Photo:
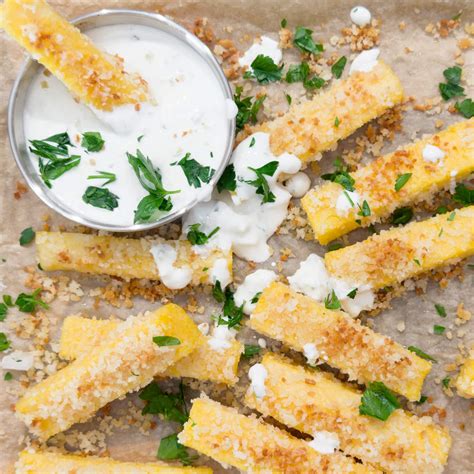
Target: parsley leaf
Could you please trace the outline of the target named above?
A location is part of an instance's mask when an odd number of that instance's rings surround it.
[[[417,405],[420,405],[424,403],[428,400],[428,397],[424,395],[421,395],[420,399],[414,403]]]
[[[367,388],[364,392],[361,399],[361,403],[359,407],[359,413],[362,415],[367,415],[383,421],[387,420],[392,413],[397,409],[400,408],[400,404],[396,396],[381,382],[373,382],[368,384]]]
[[[100,132],[83,132],[82,137],[81,146],[89,152],[97,152],[101,151],[103,147],[105,142],[102,137]]]
[[[444,388],[448,389],[450,384],[451,378],[449,377],[445,377],[441,382]]]
[[[444,326],[440,325],[434,325],[433,327],[433,331],[435,335],[442,335],[445,331],[446,328]]]
[[[255,355],[259,354],[261,349],[259,346],[256,345],[252,345],[246,344],[245,343],[243,356],[246,358],[250,358]]]
[[[332,242],[334,243],[330,243],[327,247],[327,251],[329,252],[337,250],[344,247],[344,244],[340,242]]]
[[[252,97],[248,97],[242,98],[241,96],[243,88],[240,86],[236,88],[234,96],[234,101],[238,109],[238,112],[236,116],[236,126],[237,132],[243,129],[247,123],[254,124],[257,122],[257,115],[263,103],[266,98],[266,95],[263,95],[255,99],[252,104]]]
[[[358,205],[359,206],[359,210],[358,215],[363,217],[367,217],[371,215],[371,211],[368,202],[365,200],[364,199],[362,206]]]
[[[200,188],[202,183],[209,183],[215,172],[215,170],[208,166],[202,166],[199,162],[192,158],[190,153],[186,153],[186,155],[178,162],[172,163],[172,165],[177,165],[181,167],[185,175],[189,185],[195,188]]]
[[[408,350],[415,353],[418,356],[426,360],[435,362],[436,364],[437,362],[438,361],[417,347],[415,346],[408,346]]]
[[[71,169],[79,165],[81,157],[77,155],[73,155],[63,159],[59,159],[51,161],[45,164],[45,163],[40,157],[39,162],[39,167],[40,175],[42,179],[48,188],[52,188],[51,181],[58,178]]]
[[[197,223],[190,226],[187,234],[187,238],[189,242],[193,245],[203,245],[207,243],[211,237],[219,231],[220,227],[214,228],[207,236],[204,232],[198,231],[201,224]]]
[[[466,206],[473,204],[474,204],[474,189],[470,189],[468,188],[463,184],[457,184],[454,195],[453,196],[454,201],[458,202]]]
[[[3,295],[3,300],[6,306],[9,307],[13,307],[14,305],[12,298],[10,295]]]
[[[8,306],[4,303],[0,303],[0,321],[4,321],[8,312]]]
[[[267,84],[271,82],[275,82],[281,80],[282,75],[282,71],[283,65],[279,66],[275,63],[271,57],[260,54],[252,61],[250,66],[251,70],[245,72],[244,78],[255,78],[259,83],[263,84]]]
[[[5,334],[6,333],[0,332],[0,352],[2,352],[6,350],[10,347],[10,342],[7,338]]]
[[[434,305],[438,315],[441,317],[446,317],[447,315],[447,314],[446,310],[444,306],[440,304],[436,304]]]
[[[183,465],[190,465],[194,458],[190,456],[185,446],[178,442],[178,434],[172,434],[168,436],[161,439],[157,454],[157,457],[162,460],[180,460]]]
[[[345,189],[352,192],[355,191],[354,185],[355,181],[352,177],[348,172],[346,167],[342,164],[342,162],[339,157],[334,163],[335,167],[335,171],[332,173],[323,174],[321,177],[322,179],[334,182],[340,185]]]
[[[290,65],[285,77],[286,82],[290,83],[301,82],[306,80],[310,72],[309,66],[307,62],[303,62],[298,65]]]
[[[333,310],[336,310],[341,308],[341,304],[334,290],[330,291],[332,292],[324,299],[325,308]]]
[[[400,189],[402,189],[411,177],[412,175],[412,173],[406,173],[398,176],[395,183],[394,188],[396,192],[400,191]]]
[[[163,212],[169,212],[172,208],[172,204],[170,199],[163,196],[152,194],[147,195],[139,203],[134,213],[134,223],[143,223],[152,221],[157,220]]]
[[[332,65],[331,70],[332,74],[338,79],[342,76],[342,74],[347,62],[347,57],[343,56],[340,58]]]
[[[455,211],[452,211],[449,216],[448,215],[447,221],[451,222],[452,221],[455,219],[456,213]]]
[[[39,305],[40,306],[45,309],[49,309],[49,306],[42,300],[38,296],[42,290],[41,288],[37,288],[32,294],[20,293],[15,302],[15,304],[21,312],[31,313],[35,311]]]
[[[324,50],[323,46],[314,42],[312,36],[313,30],[300,26],[298,26],[295,31],[293,41],[294,45],[303,52],[308,53],[314,54],[318,54]]]
[[[101,171],[97,171],[98,175],[92,175],[87,177],[88,180],[97,179],[103,179],[106,181],[101,185],[104,186],[115,181],[116,181],[116,176],[115,174],[111,172]]]
[[[217,189],[220,194],[223,190],[234,191],[236,190],[236,176],[234,164],[227,165],[217,183]]]
[[[309,90],[322,88],[325,84],[325,80],[316,75],[315,74],[312,78],[305,80],[303,84],[306,89],[311,89]]]
[[[21,246],[24,246],[30,243],[34,240],[35,236],[35,232],[32,227],[28,227],[22,231],[20,235],[19,242]]]
[[[259,300],[262,293],[261,291],[259,292],[257,292],[252,298],[250,302],[252,304],[256,304]]]
[[[392,213],[391,220],[394,225],[403,225],[409,223],[413,216],[413,210],[409,207],[402,207],[397,209]]]
[[[221,284],[219,280],[217,280],[214,285],[213,287],[212,294],[214,298],[217,302],[222,303],[225,301],[225,294],[221,286]]]
[[[179,345],[182,343],[181,342],[178,338],[170,336],[155,336],[154,338],[153,336],[153,341],[156,345],[160,347],[169,346],[174,346]]]
[[[462,69],[458,66],[454,66],[449,68],[448,68],[443,71],[443,74],[447,82],[451,84],[455,84],[458,85],[461,81]]]
[[[455,66],[446,69],[442,72],[447,82],[445,83],[439,83],[439,88],[442,98],[446,101],[454,97],[464,95],[464,88],[459,85],[461,80],[462,70],[459,66]]]
[[[233,293],[232,291],[228,286],[223,292],[219,282],[220,293],[218,288],[216,289],[218,281],[213,291],[213,295],[220,303],[223,295],[223,304],[222,315],[219,315],[217,323],[219,325],[226,325],[230,329],[236,327],[240,327],[241,321],[244,315],[243,310],[243,303],[240,307],[235,304]]]
[[[287,24],[287,19],[285,18],[283,18],[280,23],[281,28],[286,28]]]
[[[145,406],[142,410],[142,414],[157,414],[162,415],[165,420],[174,421],[183,424],[188,420],[188,416],[185,410],[185,402],[181,395],[181,393],[178,395],[167,394],[162,391],[156,382],[152,382],[141,391],[139,398],[146,402]]]
[[[468,98],[469,99],[466,99],[461,102],[456,102],[455,105],[456,110],[460,113],[466,118],[470,119],[470,118],[474,117],[474,103],[472,99]]]
[[[278,161],[271,161],[259,168],[255,168],[249,167],[249,169],[255,173],[257,177],[255,180],[247,180],[246,183],[257,188],[256,191],[257,194],[263,195],[262,203],[269,203],[274,202],[276,198],[274,194],[271,192],[270,187],[265,177],[266,176],[273,176],[279,164]]]
[[[9,372],[6,372],[4,375],[4,381],[11,381],[13,379],[13,375]]]
[[[354,299],[357,293],[358,289],[359,288],[355,288],[352,290],[348,293],[347,292],[347,297],[352,298],[350,299]]]
[[[84,202],[98,208],[100,208],[112,211],[119,206],[118,201],[119,197],[110,191],[106,188],[97,187],[93,186],[88,186],[82,197]]]
[[[285,95],[288,105],[291,105],[292,101],[292,97],[288,94],[286,93]]]

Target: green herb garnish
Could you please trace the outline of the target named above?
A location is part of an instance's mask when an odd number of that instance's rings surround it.
[[[217,302],[224,303],[223,305],[222,314],[217,317],[217,325],[226,325],[229,329],[235,327],[240,327],[241,321],[243,317],[243,304],[240,306],[236,306],[232,290],[228,287],[223,291],[219,281],[216,281],[213,290],[213,296]]]
[[[355,191],[354,185],[355,181],[349,173],[346,167],[342,163],[341,159],[337,158],[334,163],[335,171],[332,173],[323,174],[321,177],[322,179],[334,182],[340,185],[345,189],[352,192]]]
[[[329,252],[337,250],[344,247],[344,244],[340,242],[333,242],[327,246],[327,251]]]
[[[214,228],[207,236],[204,232],[198,231],[201,224],[197,223],[190,226],[188,230],[187,237],[188,241],[193,245],[203,245],[207,243],[211,237],[219,231],[220,227]]]
[[[134,223],[150,222],[158,219],[162,213],[169,212],[172,208],[172,204],[171,200],[163,196],[151,194],[142,199],[139,203],[135,212],[134,219]]]
[[[19,242],[21,246],[24,246],[30,243],[34,240],[35,236],[35,232],[32,227],[28,227],[22,231],[20,235]]]
[[[445,331],[446,328],[444,326],[440,325],[435,325],[434,324],[433,329],[434,334],[438,335],[442,335]]]
[[[259,301],[260,295],[261,297],[262,292],[257,292],[252,298],[250,302],[251,304],[255,304]]]
[[[267,84],[271,82],[275,82],[281,80],[282,75],[282,71],[283,65],[279,66],[275,63],[271,57],[259,54],[252,62],[250,66],[251,70],[246,71],[244,74],[244,79],[255,78],[260,84]]]
[[[58,178],[71,169],[79,165],[81,157],[77,155],[73,155],[63,159],[56,160],[45,163],[40,157],[39,162],[39,167],[40,175],[47,187],[52,188],[51,181]]]
[[[182,343],[181,342],[178,338],[170,336],[157,336],[153,337],[153,342],[159,346],[159,347],[180,345]]]
[[[354,289],[350,291],[347,295],[350,299],[354,299],[357,293],[358,289],[359,288],[354,288]]]
[[[161,439],[157,454],[157,457],[162,460],[179,460],[184,465],[189,465],[196,458],[190,456],[187,450],[178,440],[178,434],[173,434],[168,436]]]
[[[234,191],[236,190],[236,178],[235,169],[233,164],[227,165],[217,183],[217,189],[220,194],[223,190]]]
[[[447,315],[447,314],[446,310],[444,306],[440,304],[436,304],[434,305],[437,313],[440,317],[446,317]]]
[[[44,309],[49,309],[49,306],[42,300],[37,296],[41,293],[42,289],[38,287],[32,294],[20,293],[15,302],[15,304],[21,312],[31,313],[35,311],[39,305],[41,307]]]
[[[259,346],[256,345],[252,345],[246,344],[245,343],[243,356],[246,358],[250,358],[255,355],[259,354],[261,349]]]
[[[6,304],[4,303],[0,303],[0,321],[4,321],[8,312],[8,308]]]
[[[409,207],[403,207],[395,210],[392,215],[391,220],[394,225],[403,225],[409,223],[413,216],[413,210]]]
[[[313,54],[318,54],[324,51],[323,46],[314,42],[312,36],[313,30],[300,26],[298,26],[295,31],[293,41],[294,45],[303,52]]]
[[[334,290],[330,291],[332,292],[324,299],[325,308],[333,310],[336,310],[341,308],[341,304]]]
[[[4,375],[4,381],[11,381],[13,379],[13,375],[9,372],[6,372]]]
[[[81,146],[89,152],[97,152],[101,151],[103,147],[105,142],[102,138],[100,132],[83,132],[82,137]]]
[[[465,185],[461,183],[456,185],[455,192],[453,196],[453,200],[462,204],[466,206],[473,204],[474,204],[474,189],[470,189],[465,186]]]
[[[104,186],[115,181],[116,181],[116,176],[115,174],[111,172],[101,171],[97,171],[98,174],[89,176],[86,178],[89,180],[97,179],[101,179],[105,180],[102,186]]]
[[[212,294],[214,298],[217,302],[222,303],[225,301],[225,293],[221,286],[221,284],[219,280],[217,280],[214,285],[212,290]]]
[[[358,215],[363,217],[367,217],[371,215],[371,211],[368,202],[365,200],[364,199],[362,206],[358,205],[359,209]]]
[[[286,93],[285,95],[288,105],[291,105],[292,101],[292,99],[290,95]]]
[[[95,207],[104,209],[112,211],[119,206],[118,201],[119,197],[110,191],[106,188],[97,187],[93,186],[88,186],[82,197],[84,202]]]
[[[0,332],[0,352],[2,352],[6,350],[10,347],[10,342],[7,338],[6,334],[2,332]]]
[[[408,350],[415,353],[418,356],[426,360],[435,362],[436,364],[437,362],[438,361],[417,347],[415,346],[408,346]]]
[[[286,28],[287,24],[287,19],[285,18],[283,18],[280,23],[281,28]]]
[[[339,127],[340,123],[340,121],[338,117],[336,116],[334,123],[334,125],[337,129]]]
[[[456,213],[455,211],[452,211],[449,216],[448,215],[447,221],[451,222],[452,221],[455,219]]]
[[[408,182],[412,175],[412,173],[405,173],[398,176],[395,183],[394,188],[396,192],[400,191],[405,185]]]
[[[252,137],[250,142],[249,147],[253,147],[254,146],[256,141],[255,138],[256,137]]]
[[[157,414],[163,416],[164,420],[173,421],[183,424],[188,420],[185,403],[181,390],[178,395],[164,393],[160,388],[156,382],[152,382],[141,391],[139,398],[146,402],[145,406],[142,411],[142,415],[149,414]]]
[[[186,154],[180,161],[170,164],[173,165],[177,165],[181,167],[185,175],[189,185],[195,188],[200,188],[203,183],[209,183],[215,172],[215,170],[208,166],[202,166],[199,162],[192,158],[190,153],[186,153]]]
[[[299,65],[291,65],[288,70],[286,74],[285,79],[288,83],[303,82],[304,87],[309,89],[321,88],[326,83],[323,79],[315,75],[311,78],[309,78],[310,70],[309,63],[303,62]]]
[[[439,90],[443,99],[446,101],[454,97],[460,96],[464,96],[464,88],[459,85],[461,80],[462,70],[459,66],[454,66],[444,70],[443,74],[447,82],[445,83],[439,83]]]
[[[383,421],[387,420],[392,413],[401,406],[396,396],[381,382],[373,382],[368,384],[367,388],[364,392],[361,399],[361,403],[359,407],[359,413],[362,415],[367,415]]]
[[[426,402],[428,398],[427,396],[423,395],[422,394],[419,400],[415,402],[416,405],[420,405]]]
[[[274,194],[271,192],[270,187],[265,176],[273,176],[279,164],[278,161],[271,161],[259,168],[254,168],[250,167],[248,168],[256,174],[257,178],[253,180],[247,180],[246,183],[252,186],[256,187],[256,193],[263,196],[262,203],[267,203],[274,202],[276,198]]]
[[[441,382],[444,388],[448,389],[450,384],[451,379],[450,377],[446,377],[441,381],[443,382]]]
[[[240,86],[236,88],[234,96],[234,101],[238,109],[238,112],[236,116],[236,126],[237,132],[243,129],[247,123],[254,124],[257,122],[257,115],[263,103],[266,98],[266,95],[256,98],[252,103],[252,97],[248,97],[242,98],[241,96],[243,88]]]
[[[343,71],[347,62],[347,57],[343,56],[340,58],[332,65],[331,70],[332,74],[338,79],[342,76]]]
[[[470,119],[470,118],[474,117],[474,103],[472,99],[468,98],[469,99],[466,99],[461,102],[456,102],[455,105],[456,110],[462,115],[466,118]]]

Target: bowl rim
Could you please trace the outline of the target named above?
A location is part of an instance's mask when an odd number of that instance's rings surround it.
[[[63,205],[55,198],[53,193],[47,192],[46,186],[33,177],[22,156],[23,151],[18,141],[18,133],[16,133],[17,110],[20,88],[29,87],[32,78],[36,77],[37,71],[29,79],[26,74],[31,73],[32,68],[45,68],[30,56],[22,64],[10,92],[8,104],[7,122],[8,136],[10,148],[16,163],[29,187],[43,203],[64,217],[79,224],[99,230],[114,232],[136,232],[150,230],[172,222],[180,218],[206,197],[195,199],[183,207],[162,217],[159,221],[138,224],[124,225],[106,224],[91,220]],[[133,18],[150,20],[158,25],[158,29],[174,36],[185,43],[205,60],[220,84],[225,99],[234,100],[231,87],[217,59],[208,47],[196,36],[177,23],[160,14],[130,9],[103,9],[76,17],[69,21],[82,31],[81,24],[91,20],[99,20],[113,15],[118,16],[128,17],[130,21],[124,21],[123,24],[134,24]],[[235,128],[236,120],[235,116],[228,119],[228,133],[226,146],[220,163],[209,183],[212,192],[230,160],[235,140]],[[90,28],[84,27],[85,31],[107,25],[98,24]],[[27,141],[22,130],[20,139]]]

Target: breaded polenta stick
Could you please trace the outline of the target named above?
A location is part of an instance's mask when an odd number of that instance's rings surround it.
[[[381,157],[351,174],[355,182],[353,187],[360,197],[360,205],[366,200],[370,210],[370,216],[360,217],[358,205],[344,213],[338,212],[336,202],[344,191],[343,187],[333,182],[327,182],[309,191],[302,200],[302,207],[306,212],[316,239],[323,245],[359,227],[366,227],[388,217],[398,208],[430,198],[433,194],[451,186],[453,180],[462,180],[474,172],[474,117],[473,119],[457,123],[436,134],[410,145],[402,147],[393,153]],[[432,146],[439,148],[434,151],[445,156],[433,162],[424,158],[424,153],[429,157],[429,152],[423,150]],[[410,172],[410,178],[402,188],[397,191],[395,186],[398,176]]]
[[[149,100],[147,83],[138,76],[126,73],[120,59],[108,55],[97,48],[90,39],[58,14],[43,0],[5,0],[0,7],[0,26],[38,61],[60,80],[78,98],[84,103],[101,111],[110,111],[119,106],[126,105],[135,105]]]
[[[37,232],[35,238],[38,260],[42,269],[47,271],[62,270],[68,270],[96,274],[104,274],[126,278],[144,278],[152,280],[160,280],[159,272],[154,258],[151,252],[154,244],[166,244],[175,248],[177,256],[174,266],[178,268],[190,268],[192,276],[190,284],[196,285],[212,283],[210,276],[214,264],[225,259],[230,276],[232,272],[232,254],[230,250],[226,252],[216,247],[204,255],[195,252],[188,240],[166,241],[162,239],[156,239],[152,241],[145,239],[131,239],[120,237],[104,236],[75,233],[47,232]]]
[[[190,377],[200,380],[233,385],[238,381],[237,372],[239,360],[244,349],[243,344],[237,340],[229,341],[229,348],[214,349],[207,343],[212,337],[205,336],[206,342],[198,347],[188,356],[184,357],[166,369],[161,375],[165,377]],[[93,348],[121,323],[121,321],[106,319],[100,320],[87,318],[72,314],[65,319],[62,327],[59,346],[59,356],[66,360],[73,360],[88,352]]]
[[[376,289],[392,285],[462,259],[474,254],[474,205],[445,214],[441,214],[423,221],[410,223],[405,226],[382,231],[377,235],[373,235],[363,241],[341,249],[326,253],[325,258],[326,268],[331,276],[354,282],[359,286],[366,284]]]
[[[168,304],[155,311],[129,318],[106,337],[100,344],[81,356],[69,365],[26,391],[22,398],[16,403],[15,410],[17,414],[28,426],[31,432],[43,440],[67,429],[75,423],[86,421],[99,409],[114,400],[143,387],[152,381],[154,376],[161,374],[180,359],[187,356],[200,345],[204,343],[204,338],[190,317],[178,305]],[[159,345],[152,340],[158,336],[167,336],[178,340],[177,345]]]
[[[474,346],[470,352],[470,356],[465,360],[456,379],[455,386],[459,395],[465,398],[474,398]]]
[[[424,380],[431,369],[431,363],[421,358],[386,336],[377,333],[365,326],[342,311],[326,309],[324,305],[309,297],[298,293],[282,283],[274,282],[262,292],[256,307],[249,319],[248,326],[254,330],[282,342],[287,346],[299,352],[313,353],[319,362],[323,362],[348,374],[349,378],[365,384],[372,381],[382,381],[387,387],[413,401],[419,400]]]
[[[403,98],[403,91],[400,81],[389,66],[379,60],[372,70],[368,72],[355,72],[346,79],[337,81],[327,90],[318,94],[311,100],[298,104],[293,105],[287,113],[277,119],[265,123],[255,129],[270,133],[270,144],[272,152],[276,155],[286,152],[296,155],[304,162],[319,160],[322,152],[333,149],[339,140],[346,138],[367,122],[381,115],[390,108],[402,102]]]
[[[219,462],[233,466],[244,472],[286,474],[332,473],[339,474],[381,472],[364,464],[360,464],[338,452],[324,455],[317,452],[308,443],[289,434],[254,417],[248,417],[239,413],[233,408],[226,407],[207,398],[201,398],[193,401],[188,421],[178,437],[181,443],[211,457]]]
[[[150,462],[146,463],[117,461],[110,458],[92,456],[68,455],[50,452],[32,452],[24,450],[20,452],[19,459],[15,465],[15,474],[90,474],[94,473],[109,474],[212,474],[212,469],[205,467],[186,467],[174,466],[159,462]]]
[[[338,380],[327,372],[308,370],[292,363],[287,359],[267,352],[261,362],[267,372],[265,383],[265,395],[258,399],[251,388],[247,391],[245,401],[248,406],[290,427],[311,435],[320,431],[337,434],[342,451],[367,463],[377,466],[385,472],[396,473],[441,473],[447,461],[451,440],[448,430],[437,425],[427,417],[419,418],[401,409],[396,409],[385,422],[372,417],[359,414],[362,392]]]

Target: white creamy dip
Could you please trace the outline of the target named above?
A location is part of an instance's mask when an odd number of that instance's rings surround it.
[[[243,67],[245,66],[249,67],[258,55],[263,55],[272,58],[275,64],[279,64],[282,59],[282,52],[279,46],[279,43],[266,36],[262,36],[259,40],[250,47],[239,60],[239,64]]]
[[[357,55],[351,64],[349,74],[356,72],[370,72],[376,66],[380,52],[380,48],[374,48],[369,50],[361,52],[359,55]]]
[[[265,367],[262,364],[258,363],[250,367],[248,374],[249,378],[251,382],[251,386],[252,390],[257,398],[263,398],[266,394],[266,390],[265,383],[268,373]]]
[[[168,34],[150,27],[135,25],[115,25],[94,29],[87,32],[96,45],[109,53],[121,55],[126,71],[139,73],[147,82],[156,105],[142,104],[139,112],[132,106],[119,107],[112,112],[93,112],[84,105],[78,104],[58,79],[40,74],[32,81],[26,100],[24,126],[26,139],[44,139],[52,135],[67,131],[75,148],[69,148],[70,154],[82,156],[80,164],[53,181],[51,191],[62,204],[78,214],[104,224],[129,225],[133,223],[135,210],[140,200],[148,194],[141,185],[127,159],[126,152],[134,154],[139,148],[162,173],[165,190],[181,190],[171,196],[174,211],[210,193],[210,186],[202,182],[200,188],[190,187],[181,166],[170,166],[188,153],[202,165],[217,169],[226,147],[229,122],[237,111],[234,103],[225,97],[218,79],[205,61],[186,44]],[[83,202],[82,197],[88,186],[101,186],[105,180],[86,180],[89,175],[96,175],[98,170],[116,174],[116,181],[104,186],[119,197],[119,206],[112,211],[92,206]],[[101,151],[88,153],[75,138],[89,131],[99,132],[106,143]],[[38,156],[30,154],[32,160],[37,167]]]
[[[288,204],[292,196],[278,180],[281,174],[289,175],[297,173],[301,166],[300,160],[292,154],[284,153],[278,156],[273,155],[270,149],[268,133],[259,132],[252,135],[239,144],[234,151],[231,161],[235,168],[236,180],[236,190],[232,192],[224,191],[219,193],[215,189],[212,200],[206,202],[202,202],[195,206],[184,218],[183,230],[196,223],[201,224],[201,232],[209,233],[218,226],[220,229],[213,238],[213,244],[225,250],[232,249],[239,257],[257,262],[262,262],[268,259],[271,254],[271,249],[266,242],[274,233],[286,217]],[[265,176],[270,190],[275,196],[274,202],[263,203],[262,195],[256,193],[256,187],[245,182],[256,179],[256,175],[249,167],[257,169],[273,161],[278,161],[278,167],[272,176]]]
[[[277,279],[276,273],[270,270],[260,269],[248,275],[247,275],[243,283],[238,286],[234,296],[235,303],[239,306],[244,305],[243,309],[245,314],[251,314],[255,308],[256,304],[251,302],[255,297],[258,301],[258,295],[275,280]]]
[[[370,11],[366,8],[362,6],[356,6],[351,10],[350,15],[351,21],[358,26],[362,26],[361,27],[365,26],[371,22],[371,15]]]
[[[435,163],[441,163],[443,159],[445,156],[445,152],[438,147],[430,144],[426,144],[422,151],[422,155],[424,160],[428,162]]]

